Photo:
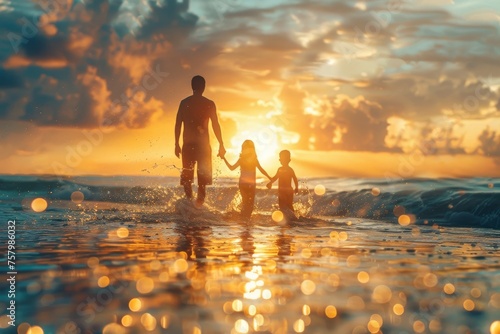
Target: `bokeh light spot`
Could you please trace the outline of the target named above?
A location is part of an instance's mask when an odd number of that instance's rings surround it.
[[[142,301],[138,298],[134,298],[129,301],[129,309],[134,312],[135,312],[139,311],[142,307]]]
[[[70,197],[72,202],[76,204],[79,204],[83,202],[84,200],[84,194],[80,191],[74,191],[71,195]]]
[[[46,200],[42,198],[37,198],[32,201],[31,206],[32,210],[36,212],[42,212],[46,210],[48,206],[48,204]]]
[[[310,295],[313,294],[316,288],[316,286],[314,282],[310,280],[304,280],[301,284],[301,289],[302,293],[306,295]]]
[[[471,300],[470,299],[467,299],[463,302],[463,306],[466,311],[473,311],[475,307],[475,303]]]
[[[490,329],[490,334],[500,334],[500,319],[499,321],[495,321],[491,324]]]
[[[281,211],[277,210],[272,213],[272,220],[277,223],[279,223],[283,221],[284,219],[284,215]]]
[[[332,319],[336,317],[337,315],[337,311],[336,307],[332,305],[328,305],[325,309],[325,314],[327,317]]]
[[[97,283],[100,288],[104,288],[108,286],[110,282],[109,277],[107,276],[101,276],[98,280],[98,282]]]
[[[129,236],[129,231],[128,229],[124,227],[119,227],[121,228],[118,228],[116,232],[118,237],[121,238],[125,238]]]
[[[235,322],[235,326],[234,327],[236,332],[239,333],[248,333],[249,329],[249,325],[247,321],[243,319],[239,319]]]
[[[364,271],[362,271],[358,273],[357,278],[359,282],[364,284],[369,282],[369,280],[370,278],[368,273]]]
[[[404,306],[398,303],[393,306],[393,310],[394,314],[398,315],[399,316],[403,314],[404,312]]]
[[[174,262],[174,266],[173,267],[175,272],[178,273],[183,273],[187,271],[188,269],[188,262],[184,259],[178,259]]]
[[[133,318],[129,315],[126,315],[122,317],[121,322],[123,326],[128,327],[132,326],[133,322]]]
[[[144,294],[150,293],[154,288],[154,281],[149,277],[143,277],[139,279],[136,284],[136,288],[139,293]]]
[[[300,333],[304,332],[305,328],[305,324],[303,320],[302,319],[298,319],[298,320],[294,322],[293,328],[295,332]]]
[[[398,217],[398,223],[402,226],[406,226],[410,225],[411,221],[410,217],[408,215],[404,214],[403,214]]]
[[[326,192],[326,190],[325,186],[321,185],[316,185],[314,189],[315,194],[319,196],[323,196]]]
[[[372,298],[376,303],[380,303],[381,304],[389,302],[392,297],[392,292],[390,288],[388,286],[384,285],[380,285],[376,287],[375,287],[372,294]]]
[[[157,321],[156,318],[149,313],[144,313],[141,317],[141,323],[147,331],[153,331],[155,330],[157,325]]]

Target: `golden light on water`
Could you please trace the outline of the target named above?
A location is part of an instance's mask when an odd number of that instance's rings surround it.
[[[108,276],[101,276],[98,280],[97,284],[98,284],[99,287],[104,288],[108,286],[110,282],[110,281]]]
[[[118,237],[121,238],[125,238],[129,236],[129,232],[128,228],[124,227],[120,227],[122,228],[118,228],[116,232]]]
[[[314,193],[319,196],[323,196],[326,192],[326,189],[324,185],[316,185],[314,189]]]
[[[332,319],[336,317],[337,315],[337,311],[336,307],[332,305],[328,305],[325,309],[325,314],[328,318]]]
[[[128,315],[126,315],[122,317],[121,322],[124,327],[129,327],[133,325],[133,320],[132,316]]]
[[[36,212],[42,212],[46,210],[48,206],[48,204],[46,200],[42,198],[37,198],[32,201],[31,206],[32,210]]]
[[[346,265],[350,268],[356,268],[360,265],[361,261],[359,257],[355,255],[351,255],[347,257],[346,261]]]
[[[316,288],[316,287],[315,283],[311,280],[304,280],[301,284],[301,289],[302,293],[306,295],[310,295],[314,293]]]
[[[311,249],[307,248],[306,248],[301,251],[301,257],[304,258],[311,258],[311,257],[313,254]]]
[[[390,288],[388,286],[384,285],[380,285],[376,287],[375,287],[372,294],[372,298],[376,303],[380,303],[381,304],[386,303],[390,301],[392,297],[392,292]]]
[[[393,306],[393,310],[394,314],[398,315],[399,316],[403,314],[405,310],[403,305],[402,305],[398,303]]]
[[[500,334],[500,320],[498,321],[494,321],[490,326],[490,334]]]
[[[139,293],[144,294],[150,293],[154,288],[154,281],[149,277],[143,277],[139,279],[136,284],[136,288]]]
[[[273,212],[271,218],[272,216],[272,220],[277,223],[281,223],[284,219],[284,214],[279,210],[277,210]]]
[[[358,273],[357,278],[359,282],[364,284],[369,282],[369,280],[370,278],[368,273],[364,271],[362,271]]]
[[[463,303],[463,308],[467,311],[473,311],[475,307],[475,305],[474,301],[470,300],[471,299],[466,299]]]
[[[76,204],[80,204],[81,203],[84,201],[84,194],[80,191],[76,191],[72,193],[70,197],[72,202]]]
[[[138,298],[134,298],[129,301],[129,309],[134,312],[136,312],[140,311],[142,307],[142,303],[140,299]]]
[[[345,232],[343,231],[339,233],[338,236],[339,240],[342,241],[346,241],[348,238],[348,234]]]
[[[403,214],[398,217],[398,223],[402,226],[406,226],[410,225],[411,221],[410,217],[408,215],[404,214]]]
[[[89,257],[87,261],[87,266],[92,269],[99,265],[99,259],[96,257]]]
[[[151,261],[149,265],[150,265],[151,270],[156,271],[156,270],[160,270],[162,266],[161,262],[158,260],[154,260],[152,261]]]

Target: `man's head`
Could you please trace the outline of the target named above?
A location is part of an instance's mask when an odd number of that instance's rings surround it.
[[[279,160],[283,167],[284,166],[288,166],[291,160],[291,156],[290,151],[286,150],[282,150],[279,154]]]
[[[192,78],[191,85],[194,93],[198,93],[201,94],[204,92],[205,88],[205,80],[202,76],[198,75]]]

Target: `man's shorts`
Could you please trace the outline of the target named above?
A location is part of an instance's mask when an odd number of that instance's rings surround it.
[[[189,144],[185,144],[182,148],[182,159],[183,169],[181,173],[181,178],[180,183],[181,185],[194,183],[194,170],[196,165],[197,172],[198,185],[212,185],[212,155],[210,146],[205,146]]]

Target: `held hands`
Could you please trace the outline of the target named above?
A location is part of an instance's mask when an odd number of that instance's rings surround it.
[[[272,182],[268,182],[266,185],[267,188],[270,189],[272,188]]]
[[[217,156],[224,159],[226,151],[223,145],[220,145],[219,147],[219,151]]]
[[[299,189],[297,186],[294,191],[296,193],[294,194],[299,194]]]
[[[175,147],[175,156],[178,158],[180,158],[181,150],[181,148],[179,144],[176,144]]]

